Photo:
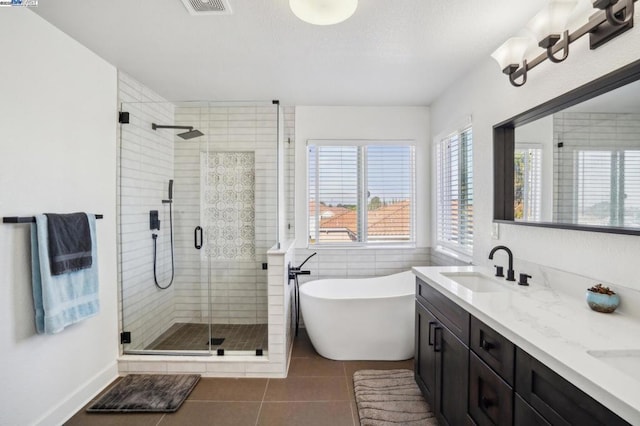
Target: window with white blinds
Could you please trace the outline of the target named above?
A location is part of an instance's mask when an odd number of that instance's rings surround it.
[[[472,128],[469,126],[438,141],[436,145],[436,213],[437,245],[466,254],[472,254],[473,244],[473,181]]]
[[[542,148],[516,144],[514,156],[514,219],[517,221],[521,220],[526,221],[541,221],[541,202],[542,198],[541,193],[542,167]]]
[[[358,245],[388,243],[414,243],[415,151],[414,145],[374,143],[363,141],[310,141],[308,147],[309,193],[309,243],[313,245],[329,244],[344,245]]]
[[[619,149],[611,150],[587,149],[576,149],[574,153],[575,169],[574,167],[575,191],[574,195],[575,209],[574,214],[579,224],[616,226],[640,226],[640,151]]]

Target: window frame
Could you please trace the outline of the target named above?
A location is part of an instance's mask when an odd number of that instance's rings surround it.
[[[523,179],[523,194],[522,198],[523,206],[523,218],[516,218],[514,213],[514,221],[534,221],[538,222],[542,220],[542,196],[544,157],[544,148],[543,143],[516,142],[514,150],[514,166],[516,162],[515,157],[519,151],[522,151],[524,159],[523,178],[530,176],[531,180]],[[514,188],[517,174],[514,169]],[[514,209],[517,198],[514,192]],[[533,211],[533,215],[525,214],[529,211]],[[525,159],[528,155],[529,159]],[[531,161],[533,159],[533,166]]]
[[[416,154],[418,150],[415,140],[409,139],[383,139],[379,140],[367,139],[308,139],[306,145],[307,187],[305,192],[306,200],[308,233],[306,243],[308,248],[361,248],[400,247],[409,248],[416,247],[417,233],[416,219],[417,177],[417,161]],[[314,225],[311,224],[311,217],[310,204],[315,198],[311,191],[313,184],[317,189],[317,181],[312,184],[311,180],[312,167],[315,167],[315,176],[318,177],[318,158],[312,166],[310,153],[312,146],[346,146],[357,147],[358,166],[357,171],[357,206],[358,240],[350,242],[321,242],[317,239],[320,221],[317,208],[314,217]],[[373,146],[389,146],[410,147],[410,153],[410,199],[409,240],[369,241],[368,228],[368,183],[367,148]],[[316,240],[312,241],[312,228],[314,229]]]
[[[473,201],[474,196],[473,183],[473,127],[470,120],[452,132],[444,133],[434,139],[434,183],[435,230],[434,237],[436,248],[461,256],[462,258],[471,257],[473,253],[474,240]],[[444,193],[450,193],[451,187],[446,185],[442,182],[444,170],[441,170],[445,163],[449,166],[446,175],[449,183],[452,179],[454,168],[451,163],[451,155],[446,156],[450,161],[444,161],[442,148],[446,144],[450,144],[455,138],[462,146],[463,136],[468,131],[471,137],[464,139],[468,144],[467,150],[459,147],[458,152],[464,154],[466,167],[459,167],[460,163],[456,162],[457,174],[455,178],[458,182],[457,189],[459,193],[463,193],[467,195],[459,205],[471,206],[471,215],[459,213],[460,217],[465,217],[464,224],[471,227],[470,238],[465,238],[462,242],[460,237],[453,239],[451,230],[445,231],[446,227],[442,221],[447,212],[451,216],[451,205],[455,199],[452,197],[444,198]],[[462,184],[464,180],[466,186],[466,191]],[[463,179],[466,172],[467,178]],[[460,207],[459,212],[464,211]],[[449,205],[449,209],[444,205]]]

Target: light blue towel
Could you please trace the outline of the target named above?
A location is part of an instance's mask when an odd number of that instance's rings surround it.
[[[31,226],[32,270],[32,280],[36,325],[36,329],[39,334],[53,334],[61,331],[68,326],[95,315],[99,312],[98,271],[95,215],[87,214],[90,230],[92,245],[91,252],[94,264],[89,268],[53,276],[49,265],[47,219],[46,215],[36,215],[36,224]]]

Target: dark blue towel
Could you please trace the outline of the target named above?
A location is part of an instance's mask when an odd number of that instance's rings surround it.
[[[90,268],[92,264],[92,257],[91,253],[92,249],[91,236],[88,219],[86,213],[57,214],[45,213],[48,220],[48,246],[51,274],[54,276],[83,269]]]

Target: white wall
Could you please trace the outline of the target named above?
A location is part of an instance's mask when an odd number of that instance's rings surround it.
[[[60,424],[117,376],[118,334],[116,252],[116,160],[117,84],[116,69],[26,8],[0,8],[0,49],[2,56],[0,73],[0,216],[30,216],[43,212],[66,212],[83,211],[105,214],[97,223],[98,257],[101,307],[99,315],[71,326],[56,335],[39,335],[35,333],[30,267],[29,225],[0,223],[0,425]]]
[[[639,58],[640,44],[640,29],[636,27],[594,51],[589,50],[587,36],[572,44],[569,58],[560,65],[546,62],[530,71],[527,83],[521,88],[512,87],[490,57],[473,67],[466,78],[462,79],[443,93],[431,107],[431,126],[433,135],[445,131],[452,119],[469,114],[473,115],[474,149],[474,185],[477,192],[474,209],[476,227],[474,246],[474,261],[479,264],[488,264],[487,256],[492,246],[503,243],[511,248],[516,258],[516,271],[519,259],[557,268],[614,284],[640,288],[636,266],[640,253],[640,240],[635,236],[619,235],[507,225],[500,225],[500,239],[491,239],[492,217],[492,126],[515,115],[601,76]],[[636,8],[636,20],[640,17],[639,12]]]
[[[376,140],[393,139],[398,140],[403,139],[416,141],[416,249],[365,248],[361,249],[347,248],[329,248],[317,249],[320,253],[309,265],[313,276],[304,278],[344,277],[384,275],[406,269],[411,266],[425,265],[429,264],[429,209],[430,204],[428,167],[430,163],[429,122],[429,107],[328,107],[298,106],[295,110],[295,217],[296,239],[296,261],[304,260],[312,251],[307,249],[308,222],[307,169],[307,141],[311,139],[369,139]]]

